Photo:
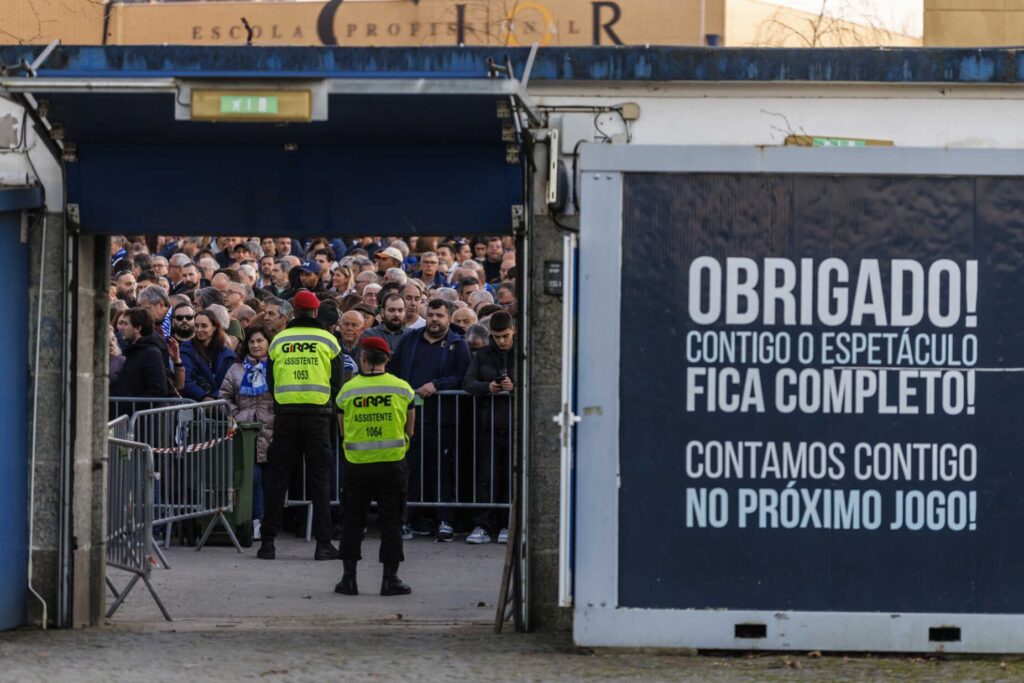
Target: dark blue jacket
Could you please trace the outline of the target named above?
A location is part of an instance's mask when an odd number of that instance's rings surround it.
[[[449,328],[447,337],[439,342],[441,346],[441,358],[437,368],[429,368],[430,380],[439,391],[461,389],[471,358],[469,348],[460,334]],[[405,333],[393,350],[392,357],[387,371],[408,382],[413,376],[413,369],[426,359],[417,357],[417,348],[423,338],[425,327]],[[414,391],[419,386],[413,385]]]
[[[212,370],[203,358],[199,354],[194,345],[194,340],[189,340],[181,344],[180,348],[182,361],[186,371],[185,385],[181,393],[185,397],[198,401],[208,397],[218,398],[220,387],[227,372],[236,360],[236,355],[226,344],[216,359]]]

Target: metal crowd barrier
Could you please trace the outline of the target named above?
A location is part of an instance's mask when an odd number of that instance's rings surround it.
[[[110,436],[108,440],[107,470],[106,541],[106,565],[132,573],[131,581],[119,592],[110,577],[106,575],[106,582],[116,599],[106,613],[106,618],[111,618],[141,578],[166,620],[171,618],[150,580],[153,550],[151,528],[153,517],[153,452],[149,445],[119,437],[128,431],[128,418],[123,416],[110,423]]]
[[[195,403],[192,399],[177,397],[111,397],[108,399],[109,405],[108,413],[110,421],[119,416],[130,416],[138,411],[168,406]]]
[[[414,468],[418,459],[419,488],[408,492],[409,507],[488,508],[511,509],[512,453],[511,431],[513,407],[511,394],[504,393],[476,399],[465,391],[440,391],[432,412],[418,405],[416,435],[407,458],[410,468]],[[452,496],[441,496],[442,481],[447,477],[453,482]],[[479,486],[478,471],[485,468],[489,475],[482,491]],[[428,417],[439,427],[427,432]],[[505,486],[496,486],[499,474],[504,474]],[[471,487],[464,486],[464,476],[470,476]],[[428,488],[428,471],[434,476],[429,477],[432,488]]]
[[[129,421],[129,431],[133,438],[152,447],[155,467],[158,477],[153,525],[166,525],[166,538],[169,542],[171,522],[212,517],[196,547],[197,551],[202,549],[217,523],[221,524],[238,552],[242,552],[233,528],[225,514],[232,511],[234,502],[232,446],[235,424],[229,413],[230,404],[223,400],[173,405],[134,412]]]
[[[408,508],[510,509],[512,497],[513,399],[511,394],[504,393],[478,399],[463,391],[439,391],[430,416],[422,405],[416,407],[416,433],[407,456],[407,463],[410,470],[410,489],[408,493]],[[312,520],[312,504],[307,495],[306,467],[304,462],[301,469],[301,497],[286,499],[286,507],[306,506],[306,541],[311,540]],[[339,505],[344,457],[339,439],[334,438],[335,464],[333,473],[332,506]],[[486,484],[481,488],[478,473],[485,468],[488,475]],[[451,483],[451,491],[443,491],[442,482]],[[440,426],[426,435],[428,424]]]

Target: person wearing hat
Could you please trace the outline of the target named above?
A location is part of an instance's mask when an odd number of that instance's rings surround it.
[[[404,260],[404,257],[401,251],[395,247],[390,247],[377,251],[375,255],[378,275],[383,277],[389,268],[401,268]]]
[[[310,498],[313,506],[313,522],[316,539],[315,560],[337,559],[339,551],[331,544],[332,528],[330,513],[330,482],[332,466],[331,427],[333,409],[332,398],[337,395],[342,383],[343,371],[340,344],[317,318],[320,301],[311,291],[299,290],[293,298],[294,318],[274,337],[269,349],[268,377],[274,398],[274,433],[268,452],[268,466],[265,501],[265,514],[261,527],[262,542],[257,555],[260,559],[273,560],[276,556],[274,540],[280,529],[286,495],[293,471],[301,462],[304,453],[311,484]]]
[[[320,264],[315,260],[308,260],[299,265],[299,280],[302,287],[312,292],[323,291],[326,290],[322,283],[322,269]]]
[[[345,384],[336,401],[340,413],[338,419],[345,458],[341,557],[344,563],[343,577],[334,590],[340,594],[357,595],[357,564],[361,559],[361,542],[371,499],[377,500],[381,538],[379,559],[384,569],[380,594],[386,596],[410,594],[412,589],[398,578],[398,566],[404,561],[401,518],[407,480],[405,457],[415,425],[414,391],[408,383],[385,371],[391,355],[387,342],[379,337],[367,337],[362,340],[359,360],[361,373]]]

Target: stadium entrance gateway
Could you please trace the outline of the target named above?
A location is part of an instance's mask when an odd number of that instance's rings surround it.
[[[528,234],[531,167],[524,129],[539,124],[539,114],[510,66],[493,67],[504,55],[485,51],[459,51],[457,63],[447,62],[453,50],[419,51],[417,58],[382,66],[373,52],[297,49],[59,48],[21,78],[6,79],[6,93],[27,105],[56,158],[63,160],[67,231],[51,223],[50,243],[42,245],[42,269],[52,268],[70,278],[55,288],[77,293],[77,301],[60,301],[67,320],[53,319],[75,343],[74,353],[97,359],[95,370],[77,391],[78,412],[92,410],[91,433],[75,435],[84,464],[88,451],[105,453],[105,381],[107,249],[105,234],[236,235],[515,235],[521,270],[519,301],[528,308],[522,284],[529,270]],[[64,539],[54,554],[59,589],[28,606],[36,616],[44,600],[50,607],[50,620],[61,626],[99,621],[102,615],[103,557],[70,558],[85,536],[65,526]],[[516,626],[528,625],[526,555],[516,552],[510,592]],[[64,485],[62,494],[87,520],[91,491]],[[518,391],[516,424],[524,425],[528,391]],[[22,52],[34,59],[31,49],[12,49],[3,62],[16,65]],[[517,365],[516,386],[526,388],[527,359]],[[72,439],[73,422],[58,428],[62,440]],[[525,456],[520,433],[514,439],[519,463]],[[520,334],[529,333],[528,317],[519,320]],[[93,544],[101,546],[100,529],[92,530]],[[64,358],[67,373],[75,366],[73,358]],[[517,517],[520,530],[527,528],[525,515]],[[88,596],[72,606],[72,594]]]
[[[582,205],[579,345],[557,331],[572,331],[575,241],[518,164],[507,112],[518,93],[485,80],[487,50],[192,50],[177,48],[59,48],[33,77],[3,79],[3,86],[34,94],[67,172],[45,186],[46,220],[28,226],[29,254],[40,255],[41,320],[29,329],[31,350],[42,337],[38,393],[64,409],[39,411],[37,492],[61,490],[77,525],[90,519],[89,475],[105,439],[105,382],[93,371],[107,343],[100,333],[109,253],[92,232],[268,232],[325,229],[354,234],[469,231],[505,232],[520,201],[530,226],[531,291],[524,301],[532,412],[519,428],[531,438],[531,537],[524,552],[534,617],[572,597],[575,638],[582,645],[1020,652],[1024,597],[1019,589],[1019,470],[1020,320],[1020,142],[1009,125],[977,125],[1016,120],[1020,78],[1012,52],[962,51],[541,50],[530,90],[552,109],[636,99],[644,118],[617,133],[588,111],[563,115],[560,144]],[[63,523],[61,535],[36,536],[34,554],[47,601],[86,624],[102,605],[70,603],[94,584],[96,531]],[[894,148],[775,149],[781,107],[787,119],[815,133],[895,140]],[[191,100],[243,116],[291,111],[280,90],[310,91],[310,123],[187,121]],[[575,509],[575,581],[554,560],[570,554],[552,544],[561,504],[562,540]],[[570,461],[578,421],[578,487],[555,477],[557,454]],[[326,120],[318,119],[316,82],[332,81]],[[0,50],[7,65],[33,62],[37,49]],[[581,371],[576,403],[571,400],[573,361]],[[553,608],[548,623],[565,624],[565,612]],[[528,50],[510,50],[518,65],[528,63]],[[51,454],[74,455],[62,471]],[[241,80],[246,92],[218,93]],[[578,144],[594,138],[622,144]]]

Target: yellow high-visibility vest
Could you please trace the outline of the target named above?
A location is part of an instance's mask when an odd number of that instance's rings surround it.
[[[414,399],[415,394],[408,383],[391,374],[385,373],[371,376],[357,375],[346,383],[336,399],[337,406],[343,412],[344,438],[343,446],[346,460],[355,464],[398,461],[404,458],[409,445],[409,439],[406,433],[407,412]]]
[[[331,390],[331,362],[340,352],[340,346],[332,334],[320,328],[302,326],[285,329],[275,336],[269,350],[269,356],[273,363],[274,393],[275,400],[281,404],[306,404],[320,406],[329,405]]]

